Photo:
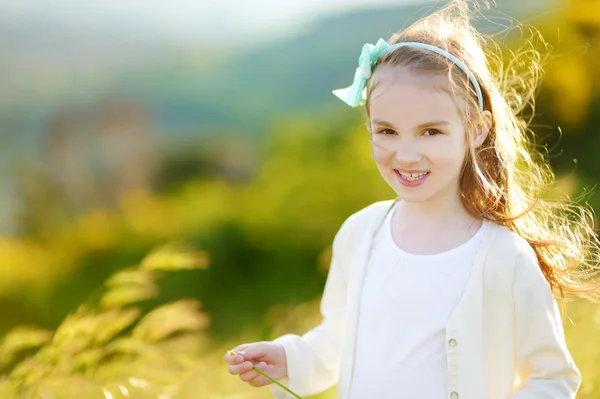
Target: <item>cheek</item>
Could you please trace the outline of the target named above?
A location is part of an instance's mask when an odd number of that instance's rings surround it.
[[[372,147],[372,156],[374,160],[378,166],[382,166],[387,165],[394,161],[394,158],[392,153],[386,150],[380,146],[373,144]]]
[[[464,143],[447,140],[441,140],[428,146],[426,155],[429,159],[432,162],[439,165],[444,165],[449,167],[455,165],[461,166],[464,160],[467,151],[464,145]]]

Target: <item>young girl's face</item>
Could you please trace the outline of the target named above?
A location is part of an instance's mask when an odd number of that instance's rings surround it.
[[[381,174],[386,181],[402,199],[408,202],[424,202],[459,198],[458,183],[461,170],[467,149],[463,118],[456,103],[447,77],[429,73],[418,73],[405,67],[381,65],[374,74],[376,83],[370,95],[369,106],[370,126],[373,145],[373,156]]]

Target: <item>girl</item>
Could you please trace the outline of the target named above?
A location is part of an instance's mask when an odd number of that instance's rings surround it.
[[[482,47],[482,38],[470,25],[471,10],[466,2],[457,0],[385,41],[364,45],[352,87],[333,92],[352,107],[364,103],[371,139],[373,157],[383,178],[399,196],[396,200],[377,202],[347,218],[333,241],[333,255],[321,306],[323,322],[303,336],[285,335],[273,341],[244,344],[225,356],[229,371],[255,387],[269,384],[269,380],[253,369],[253,365],[273,376],[301,396],[319,393],[337,383],[340,399],[388,398],[473,399],[574,398],[582,378],[566,346],[560,315],[554,296],[570,294],[594,298],[598,290],[591,273],[597,269],[598,243],[590,224],[573,204],[553,204],[539,198],[552,175],[546,162],[535,162],[527,151],[526,123],[517,117],[534,89],[539,65],[532,61],[531,83],[520,97],[502,72],[492,73]],[[294,398],[274,384],[271,390],[277,398]]]

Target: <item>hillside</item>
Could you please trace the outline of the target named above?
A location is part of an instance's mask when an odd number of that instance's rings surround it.
[[[327,17],[307,26],[303,32],[293,37],[271,42],[262,46],[231,54],[209,71],[180,73],[173,79],[164,79],[159,76],[138,80],[130,87],[133,92],[142,92],[152,86],[152,106],[164,127],[186,127],[199,130],[213,126],[226,126],[242,133],[255,134],[264,131],[272,119],[289,113],[318,111],[326,107],[340,105],[330,90],[351,84],[359,52],[364,42],[374,42],[380,37],[387,37],[427,12],[432,7],[414,6],[399,7],[361,10]],[[549,10],[556,2],[540,0],[525,3],[511,0],[504,0],[493,12],[488,13],[490,20],[478,22],[478,28],[483,31],[496,31],[506,24],[506,17],[502,13],[515,16],[524,21],[537,10]],[[128,77],[124,81],[131,82],[136,81]]]

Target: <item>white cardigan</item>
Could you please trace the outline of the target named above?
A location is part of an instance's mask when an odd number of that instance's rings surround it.
[[[567,349],[558,306],[538,265],[535,253],[526,241],[508,229],[490,222],[482,241],[466,290],[446,325],[448,374],[447,399],[551,399],[574,398],[581,381],[581,375]],[[288,376],[280,381],[301,396],[313,395],[338,384],[338,398],[347,399],[352,375],[360,294],[372,238],[395,201],[389,200],[375,203],[350,216],[343,224],[333,240],[333,255],[321,305],[323,322],[302,336],[288,334],[274,340],[284,346],[287,362]],[[273,383],[270,389],[277,399],[295,399]],[[402,387],[398,387],[398,398],[402,398]],[[378,366],[385,367],[385,358]]]

